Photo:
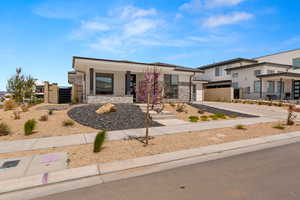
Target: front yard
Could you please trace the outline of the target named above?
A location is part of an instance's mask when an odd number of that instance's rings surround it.
[[[63,123],[64,121],[71,120],[67,114],[68,111],[71,107],[67,105],[64,106],[58,105],[40,104],[29,108],[29,110],[25,112],[21,111],[20,107],[17,107],[12,110],[5,111],[4,109],[0,109],[0,123],[4,123],[8,125],[12,134],[5,136],[0,136],[0,141],[11,140],[18,140],[23,139],[36,138],[67,135],[73,134],[94,132],[98,131],[92,128],[81,125],[78,123],[74,122],[74,124],[69,126],[64,126]],[[32,135],[25,136],[24,131],[24,125],[26,121],[34,118],[37,122],[37,126]],[[45,115],[49,117],[47,121],[39,121],[40,118]],[[15,113],[19,111],[20,119],[15,119]],[[49,113],[49,109],[53,110],[51,116]]]
[[[73,146],[50,149],[2,154],[0,154],[0,159],[7,158],[21,157],[30,155],[43,154],[57,152],[68,152],[69,160],[69,167],[73,168],[98,163],[103,163],[140,157],[151,155],[177,151],[187,149],[204,146],[253,138],[273,135],[295,131],[300,131],[300,122],[298,122],[292,126],[283,126],[276,123],[263,123],[246,126],[241,125],[239,126],[229,128],[213,129],[206,131],[185,132],[177,134],[158,136],[151,139],[149,145],[146,147],[140,142],[134,139],[128,140],[107,141],[102,149],[101,153],[93,153],[93,144]]]

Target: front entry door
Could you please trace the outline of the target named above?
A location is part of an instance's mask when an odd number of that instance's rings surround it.
[[[296,81],[294,81],[294,85],[293,89],[294,99],[299,100],[300,98],[300,81],[298,80]]]
[[[134,96],[133,97],[134,103],[136,100],[136,74],[131,74],[130,77],[130,86],[129,84],[130,95]]]
[[[240,99],[240,90],[238,89],[234,89],[234,99]]]

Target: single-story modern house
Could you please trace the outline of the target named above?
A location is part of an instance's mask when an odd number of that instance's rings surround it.
[[[68,73],[68,80],[71,85],[72,83],[72,98],[84,103],[105,103],[109,102],[114,103],[130,103],[138,101],[139,89],[139,85],[144,78],[144,74],[147,70],[155,68],[160,72],[160,76],[159,80],[164,86],[168,85],[168,90],[164,89],[163,91],[163,95],[166,101],[182,101],[186,102],[191,101],[202,101],[203,91],[202,89],[204,81],[198,78],[203,72],[202,70],[163,63],[147,63],[127,61],[117,60],[100,59],[74,56],[72,65],[73,71]]]

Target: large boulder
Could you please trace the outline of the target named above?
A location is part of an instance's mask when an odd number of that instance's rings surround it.
[[[109,104],[105,104],[102,106],[97,110],[96,111],[97,114],[103,114],[112,112],[116,112],[116,110],[117,110],[115,105],[113,104],[107,103]]]

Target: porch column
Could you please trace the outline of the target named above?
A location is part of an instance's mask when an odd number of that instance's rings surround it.
[[[260,80],[260,99],[262,99],[263,95],[263,90],[262,92],[263,88],[263,82],[261,77]]]
[[[131,72],[130,71],[126,71],[125,78],[125,95],[130,95],[130,86]]]
[[[291,99],[294,100],[294,79],[291,79],[292,83],[291,94]]]
[[[192,81],[193,75],[190,76],[189,85],[189,102],[193,101],[192,100]]]
[[[89,69],[90,81],[90,95],[94,95],[94,69],[92,68]]]
[[[283,80],[284,79],[280,78],[280,102],[282,99],[282,94],[283,90],[282,92],[283,86]]]

